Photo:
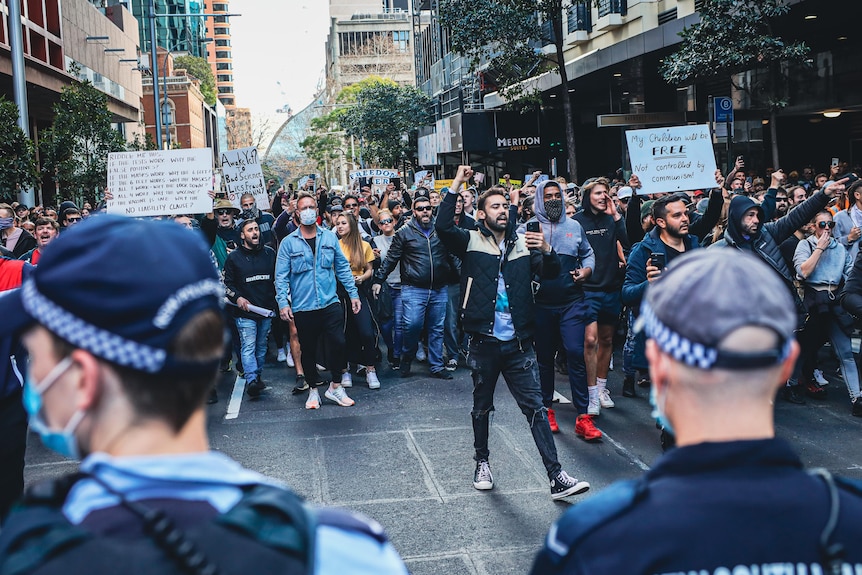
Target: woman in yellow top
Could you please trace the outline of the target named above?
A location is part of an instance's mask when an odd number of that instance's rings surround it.
[[[362,305],[359,314],[346,314],[346,322],[348,357],[353,357],[366,368],[366,380],[370,389],[379,389],[380,382],[376,374],[376,364],[378,360],[378,343],[377,336],[379,332],[369,304],[364,285],[371,280],[375,255],[370,245],[361,238],[358,224],[352,213],[342,211],[335,219],[335,230],[339,238],[340,247],[350,264]],[[352,387],[352,378],[348,370],[342,377],[342,387]]]

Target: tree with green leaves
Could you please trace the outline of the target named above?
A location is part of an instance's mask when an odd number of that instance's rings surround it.
[[[136,133],[133,140],[127,144],[127,151],[150,151],[157,150],[157,146],[153,137],[150,133],[146,133],[142,139],[141,135]]]
[[[188,73],[196,78],[200,81],[200,90],[206,103],[210,106],[215,106],[217,99],[216,82],[210,64],[203,58],[191,55],[176,56],[173,61],[175,69],[185,69]]]
[[[59,185],[61,199],[81,200],[86,197],[97,196],[107,183],[107,159],[109,152],[126,151],[126,142],[120,133],[112,127],[113,117],[107,106],[107,95],[97,89],[88,81],[77,81],[63,88],[59,101],[54,107],[55,118],[51,128],[43,133],[40,143],[43,170]],[[77,75],[74,70],[69,70],[73,77]]]
[[[0,96],[0,196],[14,197],[17,190],[37,185],[39,179],[39,175],[35,159],[35,149],[33,143],[24,133],[18,125],[19,110],[16,104]]]
[[[788,12],[790,8],[786,0],[704,0],[700,12],[700,22],[686,29],[680,34],[682,41],[680,48],[663,62],[659,72],[670,84],[685,85],[716,78],[730,78],[737,73],[753,70],[762,71],[751,84],[734,86],[749,93],[755,104],[769,110],[773,165],[778,169],[779,164],[776,118],[779,111],[788,105],[788,77],[786,64],[804,64],[810,50],[803,42],[786,40],[776,33],[774,24],[776,18]]]
[[[592,0],[439,0],[440,22],[450,30],[449,38],[452,50],[469,58],[474,73],[481,65],[493,76],[502,96],[510,102],[509,108],[522,108],[536,105],[539,101],[537,88],[529,89],[524,81],[545,72],[552,72],[559,75],[563,90],[562,99],[570,180],[578,182],[578,173],[574,127],[575,123],[572,95],[566,90],[569,78],[565,68],[563,18],[564,12],[579,4],[591,4]],[[554,45],[554,52],[546,55],[539,46]]]
[[[364,162],[381,167],[396,167],[401,159],[412,157],[417,148],[418,128],[432,121],[430,97],[413,86],[401,86],[391,81],[381,81],[356,88],[350,87],[344,102],[347,106],[339,110],[338,124],[347,136],[353,136],[359,139]]]

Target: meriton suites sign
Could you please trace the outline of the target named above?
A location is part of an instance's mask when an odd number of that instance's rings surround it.
[[[527,137],[510,138],[500,137],[496,137],[496,143],[498,150],[505,151],[514,151],[525,150],[533,148],[537,148],[541,146],[541,138],[538,136],[531,136]]]

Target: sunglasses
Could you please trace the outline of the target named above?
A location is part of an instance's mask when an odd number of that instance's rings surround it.
[[[414,213],[415,212],[420,212],[431,211],[433,207],[429,206],[425,206],[421,207],[417,207],[413,208]]]
[[[393,220],[391,219],[383,219],[385,220],[380,220],[379,223],[381,225],[385,225],[393,223]]]
[[[788,201],[788,198],[786,197],[776,197],[776,202],[784,202]]]
[[[82,220],[81,216],[76,218],[67,218],[67,221],[70,222],[78,222]]]
[[[831,229],[835,227],[835,222],[833,221],[821,221],[817,223],[817,224],[819,228],[823,229],[827,228]]]
[[[228,209],[217,209],[219,210],[215,210],[215,214],[219,216],[230,214],[232,213],[232,210]]]

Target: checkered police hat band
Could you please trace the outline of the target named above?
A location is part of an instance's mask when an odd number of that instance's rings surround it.
[[[662,351],[672,356],[675,360],[692,367],[706,370],[714,368],[733,369],[749,369],[773,366],[785,360],[790,352],[792,340],[784,341],[777,349],[761,352],[751,353],[720,350],[690,340],[671,329],[660,320],[645,300],[641,309],[641,317],[647,337],[653,339]]]
[[[22,299],[24,308],[34,319],[61,338],[78,347],[86,350],[103,359],[122,366],[149,373],[158,373],[166,363],[166,351],[128,340],[93,325],[73,315],[50,300],[38,291],[34,281],[30,278],[22,287]]]

